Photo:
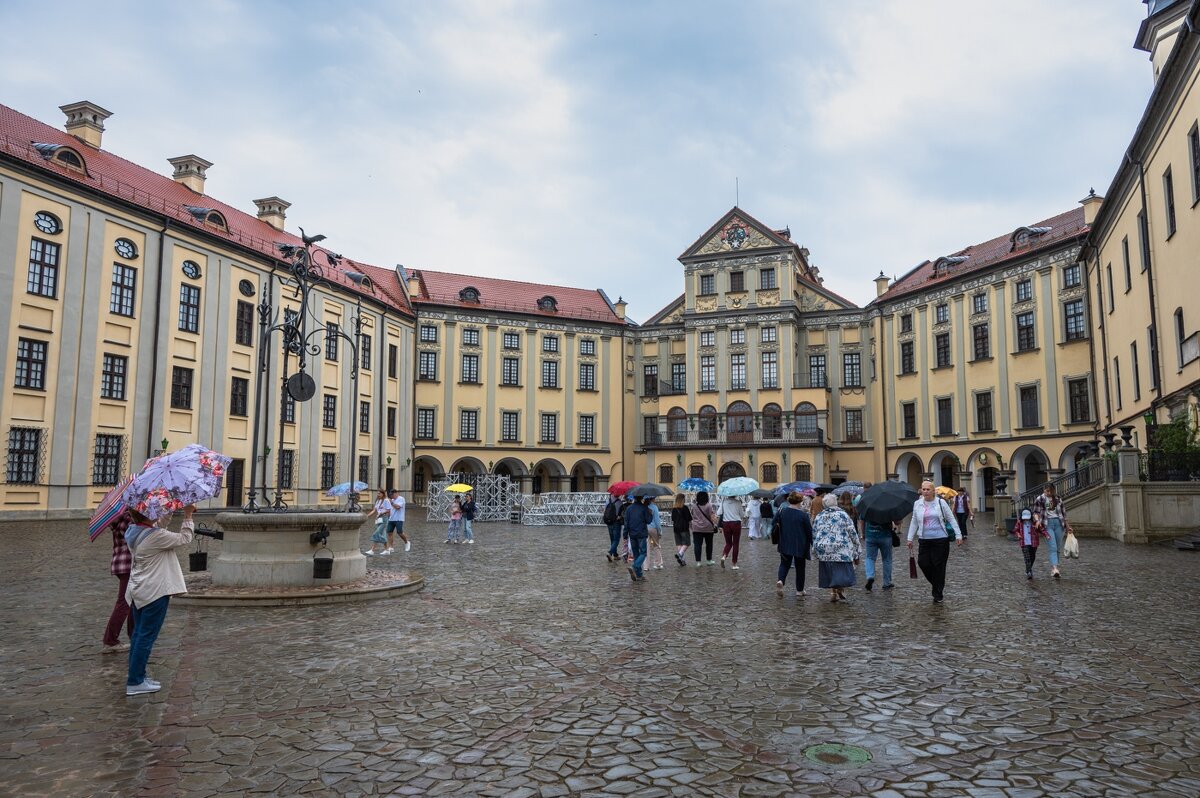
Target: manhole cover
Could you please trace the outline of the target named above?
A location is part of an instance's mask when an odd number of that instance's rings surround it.
[[[869,751],[860,747],[834,743],[826,743],[809,747],[804,751],[804,755],[807,759],[827,766],[848,768],[860,766],[870,761],[872,757]]]

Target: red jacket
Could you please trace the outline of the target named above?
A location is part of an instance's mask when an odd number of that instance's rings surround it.
[[[1030,545],[1034,548],[1038,547],[1040,537],[1050,538],[1045,525],[1039,520],[1031,520],[1032,533]],[[1013,528],[1013,534],[1016,538],[1018,545],[1023,547],[1025,545],[1024,541],[1023,524],[1021,519],[1018,518]]]

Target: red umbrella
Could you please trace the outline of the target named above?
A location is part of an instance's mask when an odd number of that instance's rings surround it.
[[[89,522],[88,529],[89,539],[93,542],[126,507],[121,498],[124,491],[132,481],[133,477],[128,476],[109,492],[101,501]]]
[[[622,496],[628,492],[631,489],[639,485],[640,483],[633,481],[621,481],[611,485],[608,489],[608,494],[615,496]]]

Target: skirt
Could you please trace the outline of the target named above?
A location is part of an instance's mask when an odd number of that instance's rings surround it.
[[[819,588],[849,587],[855,585],[855,570],[852,562],[838,562],[820,561],[819,566],[819,579],[818,584]]]
[[[386,544],[387,540],[387,537],[384,531],[387,525],[386,520],[380,519],[375,525],[371,539],[372,543]]]
[[[677,528],[673,529],[675,545],[678,546],[691,546],[692,542],[690,531],[688,528],[680,529]]]

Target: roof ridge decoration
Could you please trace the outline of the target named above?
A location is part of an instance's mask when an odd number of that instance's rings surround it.
[[[753,249],[784,247],[796,247],[793,242],[735,206],[703,234],[680,256],[680,260],[697,256],[732,253]]]

